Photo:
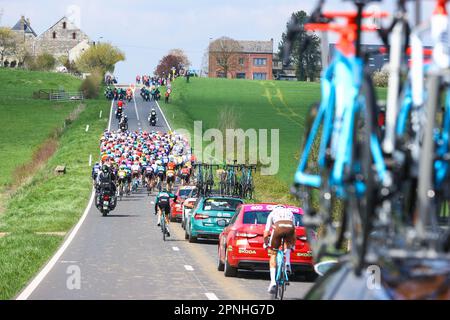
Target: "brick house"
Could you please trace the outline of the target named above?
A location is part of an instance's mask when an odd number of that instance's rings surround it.
[[[272,80],[273,78],[272,64],[273,50],[273,38],[269,41],[236,41],[239,45],[240,49],[238,50],[230,56],[229,70],[228,71],[227,78],[262,80]],[[224,72],[219,60],[220,53],[214,51],[214,49],[210,49],[209,54],[209,72],[208,74],[210,78],[225,78]]]

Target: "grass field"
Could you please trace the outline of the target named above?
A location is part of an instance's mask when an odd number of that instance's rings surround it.
[[[278,174],[274,176],[262,176],[257,174],[255,178],[256,191],[255,196],[255,201],[273,201],[298,204],[298,201],[289,194],[289,188],[293,181],[293,176],[299,161],[300,149],[300,144],[303,138],[303,129],[306,116],[311,105],[319,101],[320,97],[320,83],[276,81],[263,81],[195,78],[191,78],[190,83],[186,83],[185,79],[177,79],[174,83],[170,104],[160,103],[171,126],[175,129],[181,128],[189,130],[192,134],[194,121],[203,120],[203,130],[211,128],[222,128],[227,126],[246,130],[251,128],[258,129],[279,129],[280,136],[279,147],[279,154],[280,166]],[[384,98],[386,94],[386,89],[378,89],[379,98]],[[224,110],[232,115],[223,117]],[[221,123],[230,119],[230,123]]]
[[[48,138],[55,128],[63,124],[64,120],[77,105],[73,103],[56,103],[48,101],[31,99],[33,92],[42,89],[56,89],[63,87],[67,90],[77,90],[81,82],[79,79],[67,75],[50,73],[6,69],[0,68],[0,111],[2,122],[0,129],[0,153],[2,157],[0,164],[0,189],[12,183],[14,169],[30,161],[36,148]]]
[[[81,106],[80,103],[61,105],[58,117],[52,117],[55,107],[47,101],[36,101],[36,107],[40,112],[49,114],[51,123],[45,126],[46,134],[42,134],[40,139],[32,140],[38,144],[44,141],[56,128],[60,128],[73,109],[80,111],[59,135],[54,138],[57,147],[54,153],[32,177],[16,190],[11,199],[9,198],[4,211],[0,216],[0,299],[9,299],[14,297],[39,270],[44,263],[52,256],[68,232],[79,219],[89,199],[92,185],[90,176],[89,155],[92,154],[94,161],[98,155],[98,138],[107,126],[110,103],[102,98],[98,100],[85,100]],[[22,119],[15,124],[27,123],[31,126],[36,118],[35,110],[28,106],[28,112],[17,113],[14,109],[22,106],[20,100],[8,100],[9,106],[6,113],[19,114]],[[61,75],[51,74],[24,73],[23,76],[45,79],[58,83]],[[11,138],[6,141],[11,152],[18,150],[16,157],[25,156],[16,147],[15,141],[23,141]],[[54,175],[56,165],[66,165],[66,175]],[[26,127],[25,133],[32,137],[34,129]],[[37,147],[30,143],[30,137],[27,141],[29,150]],[[4,127],[0,127],[0,136],[7,134]],[[12,130],[21,133],[18,129],[11,125]],[[84,131],[89,123],[89,132]],[[33,156],[30,150],[28,160]],[[9,172],[9,180],[14,166]],[[100,110],[104,116],[99,118]],[[43,116],[40,120],[50,119]],[[75,81],[72,88],[77,88]]]
[[[276,177],[286,184],[291,183],[297,162],[301,137],[305,116],[310,106],[320,98],[320,87],[318,83],[275,81],[260,81],[192,78],[189,84],[183,79],[179,79],[175,82],[171,103],[167,105],[163,102],[160,104],[173,128],[186,128],[192,132],[194,121],[203,120],[203,130],[211,128],[219,128],[223,127],[221,114],[225,109],[232,113],[236,119],[236,127],[246,130],[250,128],[261,129],[279,129],[280,137],[279,145],[280,155],[280,169]]]

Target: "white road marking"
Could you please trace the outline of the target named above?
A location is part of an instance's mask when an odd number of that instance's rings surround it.
[[[205,293],[206,297],[210,300],[219,300],[218,298],[214,293],[208,292],[209,293]]]
[[[179,248],[177,247],[172,247],[173,251],[179,251]]]
[[[51,270],[75,237],[77,233],[81,227],[87,216],[91,208],[95,198],[95,192],[93,188],[92,190],[91,197],[87,206],[82,216],[76,225],[72,230],[68,236],[65,241],[55,254],[47,264],[19,295],[15,300],[26,300],[40,284],[42,281]],[[114,101],[112,99],[111,104],[110,113],[108,127],[109,131],[111,127],[112,113]]]
[[[160,111],[161,115],[162,115],[170,131],[172,131],[172,129],[166,118],[159,105],[158,101],[155,101],[157,106]]]
[[[136,101],[135,99],[134,90],[133,92],[133,100],[136,114],[137,120],[140,121],[138,112],[137,107]]]
[[[25,300],[29,298],[29,297],[55,265],[74,238],[87,216],[93,203],[95,196],[94,190],[92,190],[91,197],[89,202],[83,214],[83,215],[66,240],[47,264],[32,281],[20,294],[15,300]]]
[[[184,268],[188,271],[193,271],[194,269],[192,266],[188,265],[184,265]]]
[[[86,131],[87,133],[89,129],[89,125],[87,125],[86,127]]]
[[[155,204],[155,202],[153,201],[151,201],[151,204]]]
[[[111,103],[110,114],[108,128],[108,132],[111,128],[112,112],[113,111],[114,99],[113,99]]]

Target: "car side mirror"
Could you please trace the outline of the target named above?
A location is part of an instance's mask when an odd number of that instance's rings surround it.
[[[327,272],[334,266],[338,263],[338,262],[334,260],[329,260],[331,261],[325,261],[314,265],[314,269],[317,274],[321,276],[322,276]]]

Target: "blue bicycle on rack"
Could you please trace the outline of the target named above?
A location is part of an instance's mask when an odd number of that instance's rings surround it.
[[[372,220],[375,214],[376,192],[376,183],[386,184],[390,176],[383,157],[376,120],[378,109],[374,87],[370,77],[364,68],[366,56],[361,52],[361,35],[363,31],[378,31],[376,26],[362,24],[363,19],[372,17],[381,18],[387,15],[382,12],[367,12],[363,10],[368,1],[356,1],[358,12],[321,12],[322,0],[312,18],[312,22],[305,25],[305,30],[316,31],[336,31],[340,36],[333,59],[328,67],[323,73],[321,85],[322,97],[320,104],[311,109],[311,126],[306,130],[307,134],[295,176],[294,191],[303,202],[304,222],[308,227],[308,237],[313,249],[314,256],[317,262],[324,255],[340,255],[344,253],[342,246],[347,235],[346,230],[350,229],[351,252],[355,265],[355,271],[358,275],[363,267]],[[333,210],[337,200],[343,202],[343,212],[339,218],[340,223],[334,223]],[[312,199],[314,193],[311,189],[321,189],[318,210],[314,206]],[[346,19],[346,24],[342,25],[331,23],[336,18]],[[322,226],[320,238],[317,238],[315,230]],[[314,154],[314,145],[318,146],[317,154]],[[329,243],[335,244],[330,248]]]

